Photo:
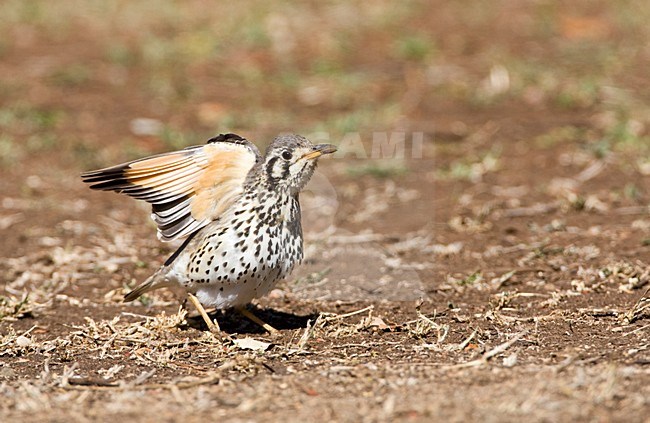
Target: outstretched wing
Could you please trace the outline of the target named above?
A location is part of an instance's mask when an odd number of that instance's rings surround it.
[[[170,241],[186,237],[216,219],[231,205],[238,199],[243,192],[244,183],[249,171],[261,158],[259,151],[252,143],[234,134],[226,134],[210,139],[206,145],[189,147],[180,151],[161,154],[133,161],[104,169],[82,173],[82,179],[93,189],[119,192],[152,204],[152,218],[158,226],[158,237],[163,241]]]

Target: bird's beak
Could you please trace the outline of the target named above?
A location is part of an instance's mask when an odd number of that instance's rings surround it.
[[[333,153],[337,150],[336,146],[329,144],[319,144],[313,147],[313,151],[306,154],[301,157],[304,159],[314,159],[324,154],[329,154]]]

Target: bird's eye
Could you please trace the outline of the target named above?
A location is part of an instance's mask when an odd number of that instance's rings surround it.
[[[292,156],[292,153],[288,151],[283,151],[281,155],[283,159],[287,160],[291,160]]]

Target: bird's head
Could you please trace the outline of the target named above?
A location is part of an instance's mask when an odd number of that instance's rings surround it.
[[[262,170],[268,183],[272,187],[287,189],[290,193],[295,194],[302,190],[310,179],[316,167],[317,160],[321,155],[336,152],[336,146],[329,144],[321,144],[315,145],[305,138],[298,135],[291,134],[277,136],[267,149]]]

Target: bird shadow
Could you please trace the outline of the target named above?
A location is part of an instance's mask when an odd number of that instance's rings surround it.
[[[258,308],[249,306],[248,310],[264,322],[279,330],[289,330],[306,328],[309,321],[314,322],[318,316],[318,312],[307,315],[298,315],[275,310],[270,308]],[[210,319],[216,319],[219,324],[221,330],[227,333],[250,334],[263,334],[267,333],[265,329],[250,320],[233,309],[219,310],[209,313]],[[200,315],[195,316],[188,316],[186,320],[188,327],[200,330],[208,330],[207,325]]]

